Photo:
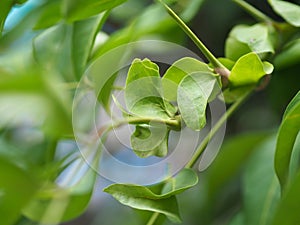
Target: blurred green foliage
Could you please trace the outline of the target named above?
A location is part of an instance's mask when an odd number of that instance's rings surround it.
[[[58,178],[71,166],[83,167],[84,161],[73,145],[70,152],[58,145],[67,140],[75,143],[72,122],[72,104],[78,82],[93,62],[108,51],[123,44],[149,37],[161,40],[174,42],[199,52],[160,4],[152,1],[128,0],[93,0],[83,1],[61,0],[25,1],[3,0],[0,4],[0,137],[0,205],[1,225],[24,225],[46,223],[61,223],[78,217],[88,208],[96,181],[96,173],[87,167],[76,184],[69,180],[65,186],[59,186]],[[299,1],[248,1],[277,22],[273,24],[255,20],[230,1],[214,0],[167,0],[167,4],[188,24],[215,55],[229,58],[220,60],[227,68],[234,72],[230,82],[240,85],[252,85],[271,70],[261,60],[274,62],[274,70],[269,84],[264,91],[255,93],[236,113],[228,122],[227,139],[214,163],[204,172],[199,174],[199,184],[178,196],[183,224],[196,225],[202,224],[275,225],[279,224],[292,225],[299,223],[299,149],[299,98],[300,34]],[[137,205],[135,201],[129,204],[135,208],[163,212],[174,220],[179,221],[177,202],[173,194],[194,185],[195,176],[190,173],[191,179],[178,179],[184,184],[167,191],[170,195],[161,199],[144,187],[140,194],[152,199]],[[91,224],[145,224],[151,216],[149,212],[131,211],[114,205],[109,197],[94,215],[95,219]],[[245,86],[235,89],[234,85],[225,91],[225,100],[230,103],[235,101],[249,88]],[[109,104],[115,76],[105,84],[105,92],[97,97],[106,109]],[[187,126],[196,126],[192,119],[205,119],[205,107],[198,110],[202,115],[188,108]],[[257,77],[249,76],[242,79],[237,75],[254,60],[259,66],[249,72],[256,73]],[[124,185],[117,199],[132,198],[133,192]],[[199,61],[186,60],[193,68],[204,67]],[[171,224],[161,214],[155,224]],[[173,80],[172,74],[175,65],[167,71],[162,83],[168,77]],[[177,208],[170,217],[169,211],[173,210],[167,201],[171,201]],[[98,86],[102,78],[96,77],[92,85]],[[244,62],[242,57],[256,58]],[[281,118],[287,106],[287,110],[281,124]],[[97,164],[99,159],[97,154],[93,163]],[[176,98],[171,92],[169,100]],[[203,68],[211,74],[210,67]],[[180,111],[185,111],[187,102]],[[198,93],[196,87],[193,95]],[[157,199],[163,202],[162,207]],[[181,86],[185,84],[180,80]]]

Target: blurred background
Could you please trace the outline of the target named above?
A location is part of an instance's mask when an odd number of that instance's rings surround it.
[[[225,142],[216,160],[206,171],[199,173],[199,184],[179,196],[181,213],[184,225],[219,224],[228,224],[234,214],[242,207],[242,175],[245,161],[256,148],[264,148],[268,145],[275,145],[271,140],[262,146],[258,145],[279,126],[285,107],[299,89],[300,79],[299,72],[300,60],[291,66],[284,68],[276,67],[269,85],[263,90],[255,93],[250,98],[234,115],[228,122]],[[0,152],[9,147],[22,149],[23,156],[27,158],[30,150],[36,149],[35,154],[30,156],[30,160],[42,163],[39,159],[41,153],[40,149],[49,144],[40,130],[33,127],[38,126],[45,122],[45,117],[53,117],[63,120],[65,115],[64,108],[71,107],[70,99],[65,98],[64,92],[70,89],[62,87],[62,93],[57,93],[57,86],[45,85],[43,81],[36,81],[37,85],[29,82],[27,86],[33,85],[32,94],[27,99],[11,96],[3,91],[0,95],[0,132],[1,137],[0,146]],[[0,71],[6,76],[14,76],[18,74],[26,74],[30,68],[40,60],[47,60],[51,68],[54,64],[60,70],[51,72],[63,75],[49,78],[65,81],[72,87],[73,78],[68,67],[67,52],[61,53],[59,49],[67,48],[59,38],[43,39],[43,30],[37,27],[31,30],[36,20],[36,12],[47,1],[29,0],[23,6],[18,6],[10,13],[4,26],[3,37],[0,43]],[[128,0],[127,2],[114,9],[98,35],[94,49],[95,55],[103,53],[116,45],[130,40],[155,39],[173,42],[186,47],[204,58],[191,41],[169,17],[162,9],[149,0]],[[174,4],[174,8],[185,20],[192,29],[215,55],[219,57],[224,56],[224,47],[226,38],[234,25],[239,24],[254,24],[255,20],[230,0],[180,0],[182,1],[167,1]],[[151,214],[134,210],[120,204],[110,196],[102,192],[102,189],[112,183],[106,179],[99,177],[91,203],[85,213],[77,219],[63,224],[68,225],[110,225],[114,224],[131,225],[138,225],[143,224]],[[267,1],[255,0],[247,1],[276,20],[282,21],[272,10]],[[75,152],[78,150],[74,142],[67,138],[57,146],[57,153]],[[59,130],[67,129],[58,119],[55,124],[45,125],[51,134]],[[34,92],[50,96],[57,99],[49,105],[45,99],[34,98]],[[22,218],[17,224],[24,225],[38,224]],[[47,18],[50,25],[55,19],[55,10]],[[21,89],[27,84],[25,80],[18,83],[14,87]],[[234,140],[237,135],[241,135],[243,140],[238,143]],[[221,171],[228,167],[228,172],[223,176]],[[157,224],[163,222],[165,218],[160,218]],[[300,4],[300,0],[289,1]],[[230,168],[231,163],[237,168]],[[172,224],[166,220],[164,224]],[[33,47],[36,54],[32,55]],[[243,155],[239,150],[245,150]],[[52,50],[46,54],[51,46]],[[233,155],[237,158],[232,159]]]

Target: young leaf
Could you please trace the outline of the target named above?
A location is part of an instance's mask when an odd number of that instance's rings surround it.
[[[268,0],[269,4],[272,6],[273,10],[281,16],[290,24],[297,27],[300,27],[300,6],[292,3],[290,2],[278,0]]]
[[[176,199],[175,195],[180,193],[187,189],[192,187],[197,184],[198,178],[194,171],[190,169],[184,169],[173,178],[167,180],[164,188],[162,194],[158,194],[152,191],[152,188],[137,185],[127,184],[114,184],[104,189],[104,191],[110,194],[117,200],[123,204],[137,209],[143,210],[147,210],[161,213],[166,215],[171,221],[176,222],[180,222],[180,218]]]
[[[288,181],[289,177],[289,169],[292,152],[295,141],[300,129],[300,97],[299,99],[300,91],[298,93],[288,106],[287,111],[284,116],[283,120],[280,126],[277,138],[277,141],[275,157],[275,165],[276,173],[280,181],[282,189],[284,188]]]
[[[251,26],[243,25],[239,25],[233,28],[229,35],[229,38],[227,39],[225,49],[226,53],[225,56],[233,60],[236,60],[243,55],[252,51],[258,54],[263,53],[269,52],[274,53],[274,48],[270,34],[269,29],[270,29],[267,25],[263,24],[258,24]]]
[[[263,63],[260,59],[257,54],[252,52],[245,55],[240,58],[236,63],[232,69],[229,79],[230,83],[234,86],[240,86],[245,85],[256,84],[261,78],[267,74],[271,74],[273,70],[273,66],[269,63],[265,62]]]
[[[176,108],[172,105],[161,98],[159,97],[146,97],[137,101],[135,104],[130,107],[128,107],[131,113],[135,115],[145,117],[149,117],[155,119],[155,118],[162,119],[168,119],[174,116],[176,112]]]
[[[158,66],[154,63],[147,59],[142,60],[138,59],[135,59],[132,64],[129,70],[126,82],[125,95],[126,106],[130,112],[136,115],[141,116],[155,118],[167,119],[172,117],[176,114],[176,109],[169,103],[163,100],[162,95],[162,86]]]
[[[143,60],[139,59],[135,59],[132,63],[130,68],[128,72],[128,75],[126,81],[126,85],[129,85],[131,82],[136,81],[142,78],[149,77],[160,77],[159,72],[159,68],[156,64],[152,62],[148,59],[147,58]]]
[[[136,155],[143,158],[154,155],[159,157],[163,157],[167,154],[168,148],[168,142],[169,130],[162,124],[151,124],[151,126],[141,126],[137,125],[135,130],[131,136],[131,145]]]
[[[125,2],[127,0],[65,0],[63,6],[63,11],[65,16],[68,21],[73,21],[80,20],[88,18],[92,16],[113,8]]]
[[[0,203],[1,225],[12,225],[16,223],[18,219],[21,215],[21,211],[31,199],[37,190],[38,187],[32,176],[27,172],[23,170],[12,163],[7,159],[1,156],[0,157],[0,171],[2,171],[0,174]]]
[[[205,113],[207,104],[211,95],[214,91],[215,85],[218,85],[216,77],[210,73],[202,72],[197,72],[191,74],[183,79],[180,83],[178,88],[177,95],[178,106],[181,114],[184,121],[188,127],[194,130],[199,130],[205,126],[206,122],[206,117]]]
[[[177,97],[177,90],[178,86],[181,81],[185,76],[194,72],[213,72],[211,68],[206,64],[205,63],[193,58],[189,57],[184,57],[173,63],[166,72],[162,78],[163,92],[165,98],[170,101],[176,101]]]
[[[280,199],[280,186],[276,176],[273,163],[275,142],[275,137],[273,136],[259,147],[246,166],[245,171],[243,178],[243,196],[245,219],[248,225],[260,225],[269,224],[270,221],[275,212],[278,203]]]
[[[249,46],[245,43],[243,43],[239,41],[235,38],[230,36],[228,36],[226,40],[225,49],[225,56],[231,60],[237,61],[235,60],[237,60],[242,56],[250,52],[251,52],[251,50]]]

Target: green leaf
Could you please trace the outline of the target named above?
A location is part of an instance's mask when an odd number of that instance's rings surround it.
[[[188,127],[194,130],[199,130],[205,126],[206,122],[206,108],[210,97],[213,92],[216,85],[218,85],[216,77],[210,73],[202,72],[195,72],[186,77],[180,82],[177,93],[178,99],[177,99],[180,112],[184,121]]]
[[[0,156],[0,171],[2,171],[0,174],[0,203],[1,225],[12,225],[16,223],[18,219],[21,215],[21,211],[24,206],[28,203],[35,193],[38,187],[32,176],[28,172],[23,170],[7,160],[4,157]]]
[[[34,26],[34,29],[42,29],[50,27],[58,23],[62,18],[61,8],[62,0],[51,0],[53,1],[48,1],[43,5],[40,7],[39,11],[39,15],[36,22]]]
[[[170,38],[169,34],[176,25],[168,15],[162,6],[157,4],[151,4],[137,17],[126,27],[113,33],[105,43],[96,50],[94,57],[96,58],[102,55],[106,52],[119,46],[131,42],[136,41],[140,38],[144,36],[153,34],[157,35],[159,32],[160,36],[166,33],[166,37]]]
[[[118,73],[122,68],[124,64],[124,60],[128,60],[125,54],[128,50],[127,46],[119,46],[119,47],[111,50],[103,55],[92,63],[85,72],[85,75],[92,84],[94,88],[95,95],[97,96],[99,102],[103,105],[107,112],[111,111],[110,110],[111,90],[112,92],[114,82],[118,75]]]
[[[177,110],[169,103],[163,100],[161,96],[162,86],[158,66],[154,63],[147,59],[142,60],[138,59],[135,59],[132,64],[129,70],[126,82],[125,95],[126,106],[130,112],[136,115],[146,117],[155,118],[166,119],[170,118],[174,116]]]
[[[157,156],[162,157],[167,154],[168,146],[168,140],[169,128],[167,128],[165,124],[152,123],[151,120],[160,119],[166,119],[173,118],[177,110],[173,105],[161,98],[161,94],[162,86],[158,66],[147,59],[142,60],[138,59],[135,59],[130,67],[126,81],[125,94],[125,100],[128,111],[136,116],[145,117],[150,120],[150,125],[145,124],[142,126],[137,126],[135,131],[131,137],[131,145],[135,153],[140,157],[146,157],[154,155]]]
[[[118,76],[118,73],[116,73],[110,77],[104,84],[102,88],[99,93],[98,98],[98,100],[103,106],[107,112],[110,112],[110,104],[112,95],[111,91],[112,93],[113,86]]]
[[[266,138],[270,136],[270,133],[266,132],[257,132],[253,133],[242,134],[238,135],[229,139],[223,144],[219,154],[216,158],[212,165],[206,171],[207,175],[208,189],[211,197],[215,197],[217,192],[222,189],[227,182],[232,179],[232,177],[236,176],[238,172],[248,159],[256,150],[256,146],[266,140]]]
[[[50,76],[47,77],[41,76],[40,71],[35,71],[31,69],[32,74],[28,75],[7,77],[0,80],[0,100],[2,107],[0,110],[1,117],[0,122],[0,127],[5,126],[9,127],[12,126],[17,126],[28,120],[28,118],[32,119],[34,126],[43,126],[43,128],[48,135],[58,136],[65,135],[70,135],[73,133],[71,121],[71,103],[69,97],[65,92],[61,90],[58,82]]]
[[[171,118],[175,115],[176,111],[176,108],[172,105],[161,98],[159,97],[146,97],[140,100],[139,100],[129,108],[130,112],[134,114],[134,115],[151,118],[156,119],[154,118],[163,119],[167,119]]]
[[[298,92],[295,96],[290,102],[286,108],[285,113],[284,111],[283,119],[285,119],[289,113],[293,110],[294,107],[297,107],[298,103],[299,105],[300,99],[300,92]]]
[[[97,175],[93,168],[87,165],[88,169],[85,173],[80,179],[77,183],[67,188],[63,188],[55,184],[45,184],[37,193],[35,197],[26,207],[23,211],[24,215],[30,219],[34,221],[45,224],[55,224],[67,221],[75,218],[82,214],[87,207],[92,195],[93,190]],[[78,165],[84,165],[85,161],[86,160],[82,159],[83,164],[79,163]],[[94,166],[98,164],[95,162]]]
[[[269,223],[273,216],[280,198],[280,186],[277,178],[275,172],[273,162],[274,157],[275,137],[272,137],[260,146],[258,148],[255,153],[247,164],[243,178],[243,196],[245,219],[248,225],[264,225]]]
[[[127,0],[64,0],[63,9],[64,14],[67,20],[69,21],[73,21],[85,19],[105,11],[108,10],[112,9],[125,2]]]
[[[71,56],[72,42],[72,26],[64,24],[59,24],[49,28],[44,31],[35,38],[33,42],[34,56],[37,61],[42,67],[48,71],[58,73],[62,75],[66,80],[70,81],[74,81],[74,71],[73,64]]]
[[[279,179],[282,189],[284,188],[287,183],[289,179],[289,170],[292,152],[293,152],[293,147],[300,129],[300,104],[299,91],[298,93],[291,102],[287,108],[287,111],[284,116],[283,120],[281,124],[278,132],[276,149],[275,160],[275,165],[276,173]]]
[[[14,0],[2,0],[4,1],[0,1],[0,9],[1,7],[0,14],[0,32],[2,32],[2,28],[3,29],[6,18],[10,11],[14,3]]]
[[[139,59],[135,59],[132,63],[130,68],[128,74],[126,81],[126,85],[129,85],[131,82],[136,81],[142,78],[149,77],[160,77],[159,72],[159,68],[156,64],[152,62],[148,59],[147,58],[143,60]]]
[[[163,92],[165,98],[170,101],[176,101],[177,97],[177,90],[178,86],[181,81],[185,76],[194,72],[213,72],[213,70],[206,64],[205,63],[193,58],[189,57],[184,57],[173,63],[166,72],[162,78]]]
[[[237,40],[237,39],[230,36],[228,36],[227,40],[226,38],[225,49],[225,56],[230,59],[235,61],[237,60],[242,56],[250,52],[251,52],[251,50],[249,46],[245,43],[243,43]]]
[[[273,218],[271,225],[282,225],[280,224],[288,225],[292,225],[299,224],[300,220],[298,210],[300,206],[300,198],[299,194],[300,186],[300,173],[298,173],[296,178],[291,182],[291,184],[282,197],[281,201],[278,206],[277,210]]]
[[[269,29],[270,29],[267,25],[263,24],[257,24],[252,26],[244,25],[239,25],[233,28],[229,35],[229,37],[226,41],[225,52],[227,57],[233,60],[237,60],[239,58],[243,55],[252,51],[258,54],[265,53],[269,52],[274,53],[274,48],[270,34]]]
[[[156,125],[151,124],[150,126],[136,126],[135,130],[131,136],[131,145],[136,155],[143,158],[151,156],[155,156],[162,157],[166,156],[168,151],[168,141],[169,129],[168,131],[164,124],[154,124]]]
[[[172,196],[168,198],[160,199],[151,199],[151,193],[147,192],[146,190],[142,190],[138,188],[137,189],[132,186],[127,185],[126,187],[115,188],[111,190],[107,188],[104,191],[110,194],[117,200],[122,204],[130,207],[135,209],[151,211],[160,213],[166,215],[172,222],[177,223],[181,223],[181,219],[179,213],[177,200],[175,196]]]
[[[183,9],[182,13],[180,13],[180,17],[186,22],[192,19],[196,15],[199,10],[199,8],[202,4],[205,1],[203,0],[190,0],[186,2],[182,2],[180,1],[179,0],[178,5],[182,7]]]
[[[284,68],[292,66],[300,63],[300,39],[297,39],[285,45],[281,52],[277,55],[274,61],[275,67],[278,68]]]
[[[126,85],[125,92],[125,99],[126,105],[129,111],[133,113],[133,114],[140,115],[140,111],[144,111],[148,114],[163,114],[167,115],[168,114],[163,112],[161,106],[162,108],[161,103],[163,104],[163,100],[160,96],[161,85],[160,78],[154,77],[146,77],[132,83],[131,85]],[[143,110],[143,105],[149,105],[148,109],[151,109],[151,107],[156,107],[151,112],[147,113],[147,110]]]
[[[248,53],[240,58],[236,63],[232,69],[229,79],[230,83],[234,86],[239,86],[252,84],[256,84],[261,78],[267,74],[271,74],[273,70],[273,66],[269,63],[263,63],[260,59],[256,53]]]
[[[73,58],[75,72],[77,79],[80,79],[83,73],[86,68],[88,60],[89,59],[92,47],[93,47],[95,38],[98,31],[104,23],[109,13],[103,13],[102,15],[96,16],[92,18],[76,22],[75,21],[73,26],[72,41],[72,60]]]
[[[228,58],[218,58],[218,59],[228,70],[232,70],[233,67],[235,63],[236,62]]]
[[[221,96],[220,96],[225,103],[232,103],[236,101],[247,92],[248,92],[252,89],[254,89],[254,85],[246,85],[248,86],[244,86],[233,88],[230,87],[224,90]]]
[[[178,31],[176,23],[170,18],[164,9],[161,4],[150,4],[147,8],[142,11],[140,15],[134,18],[129,25],[122,29],[112,34],[107,42],[98,49],[95,58],[110,50],[116,47],[129,42],[136,41],[141,37],[153,34],[156,35],[163,36],[164,39],[175,42],[182,41],[184,37],[182,32]],[[192,19],[193,16],[197,11],[203,1],[204,0],[189,0],[184,2],[180,1],[175,3],[176,11],[186,22]],[[120,10],[124,10],[128,7],[131,8],[132,1],[128,1],[128,3],[124,4]],[[118,10],[114,10],[113,14],[118,14]],[[132,15],[132,10],[127,10],[130,14]],[[137,3],[133,3],[136,7]]]
[[[240,212],[236,214],[231,220],[228,224],[229,225],[244,225],[245,223],[245,219],[244,212]]]
[[[275,12],[281,16],[290,24],[297,27],[300,27],[300,6],[292,3],[290,2],[278,0],[268,0],[269,3],[272,7]]]
[[[15,4],[22,4],[28,1],[29,0],[15,0]]]
[[[295,142],[291,157],[291,160],[289,168],[289,176],[290,180],[293,180],[296,176],[298,172],[300,163],[300,137],[299,132]]]
[[[152,191],[152,189],[147,187],[137,185],[129,184],[114,184],[104,189],[104,191],[110,194],[117,200],[123,204],[137,209],[158,212],[166,215],[171,221],[179,223],[181,221],[179,216],[178,207],[176,199],[174,195],[178,194],[191,187],[197,184],[198,178],[194,171],[190,169],[184,169],[173,178],[167,180],[162,194],[158,194]]]
[[[175,177],[168,180],[167,181],[162,190],[162,192],[161,196],[165,196],[164,197],[173,195],[178,194],[184,191],[189,188],[193,187],[194,186],[198,183],[198,177],[194,170],[190,169],[184,169],[180,171]]]

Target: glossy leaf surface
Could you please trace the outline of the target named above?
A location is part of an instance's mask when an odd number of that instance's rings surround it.
[[[276,173],[280,181],[282,188],[287,184],[289,177],[289,170],[293,147],[300,129],[300,97],[299,99],[300,92],[294,98],[289,105],[285,114],[278,132],[276,150],[275,161],[275,165]]]
[[[239,58],[243,55],[251,51],[257,53],[256,54],[269,52],[274,53],[274,48],[268,26],[264,24],[257,24],[252,26],[243,25],[239,25],[233,28],[233,30],[231,31],[227,40],[225,49],[226,53],[225,55],[229,58],[233,60],[237,60]]]
[[[87,207],[91,197],[96,179],[96,173],[93,169],[89,167],[88,169],[78,182],[71,186],[66,188],[63,188],[55,184],[45,184],[42,189],[38,191],[35,197],[26,207],[23,211],[26,216],[32,220],[47,224],[52,224],[70,220],[79,216]]]
[[[259,147],[255,153],[251,158],[248,164],[247,164],[243,178],[243,197],[245,217],[245,221],[250,225],[260,225],[269,224],[275,212],[278,203],[280,198],[280,186],[277,177],[276,178],[273,162],[274,157],[275,137],[273,136]]]
[[[185,57],[173,63],[169,68],[164,75],[162,79],[163,91],[164,97],[170,101],[176,101],[177,97],[177,89],[179,84],[185,76],[195,72],[205,72],[212,73],[212,69],[208,67],[208,65],[196,59],[188,57]]]
[[[257,54],[253,53],[248,53],[240,58],[236,63],[232,69],[229,79],[230,83],[234,86],[239,86],[252,84],[256,84],[261,78],[267,74],[268,74],[272,73],[273,69],[273,65],[267,62],[263,63],[260,59]]]
[[[205,126],[206,122],[206,109],[210,96],[213,92],[215,85],[218,85],[216,77],[209,73],[201,72],[197,72],[185,77],[180,83],[178,89],[177,96],[178,106],[181,114],[184,121],[188,127],[194,130],[200,130]]]
[[[278,0],[268,0],[268,1],[274,10],[276,12],[281,16],[289,23],[294,26],[299,27],[300,27],[300,6],[296,4],[290,2]]]
[[[125,2],[127,0],[65,0],[63,6],[63,11],[67,20],[72,21],[80,20],[88,18],[92,16],[113,8]]]
[[[20,216],[22,208],[27,204],[34,195],[37,190],[38,186],[37,184],[29,173],[15,165],[7,159],[1,156],[0,157],[0,204],[1,224],[6,225],[14,225]]]
[[[157,212],[164,214],[171,220],[174,222],[180,222],[181,220],[179,215],[177,202],[175,196],[173,196],[197,184],[198,178],[194,171],[188,169],[184,169],[178,174],[174,178],[168,179],[165,185],[161,194],[154,193],[151,189],[147,187],[129,184],[114,184],[104,189],[104,191],[110,194],[119,201],[123,204],[137,209],[143,210],[147,210]]]

